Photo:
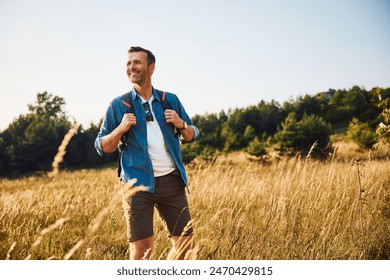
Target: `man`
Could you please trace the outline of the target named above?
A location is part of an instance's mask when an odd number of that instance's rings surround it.
[[[198,128],[193,125],[177,96],[171,93],[164,93],[155,89],[152,85],[151,77],[155,68],[155,57],[150,51],[140,47],[131,47],[128,52],[127,75],[134,88],[128,93],[131,103],[124,101],[122,97],[115,98],[111,103],[108,109],[101,129],[95,141],[95,146],[100,156],[112,153],[116,150],[123,136],[128,135],[120,161],[121,170],[120,175],[122,181],[126,182],[133,178],[137,179],[136,186],[148,186],[148,192],[138,192],[124,203],[124,208],[130,245],[130,259],[150,259],[153,249],[153,209],[157,208],[161,217],[166,223],[172,243],[172,248],[168,255],[169,259],[183,258],[188,250],[193,249],[194,244],[192,228],[189,223],[191,219],[185,191],[187,184],[187,179],[180,153],[180,142],[190,142],[198,139],[200,135]],[[165,104],[170,104],[170,108],[164,108]],[[133,113],[127,111],[133,106]]]

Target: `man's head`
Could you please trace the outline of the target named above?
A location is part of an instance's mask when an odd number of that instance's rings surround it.
[[[155,58],[154,54],[150,51],[139,46],[133,46],[128,50],[128,54],[135,52],[145,52],[147,56],[147,61],[149,67],[151,64],[155,64],[156,59]]]
[[[154,71],[155,65],[155,57],[152,52],[141,47],[137,46],[132,46],[128,51],[127,74],[130,81],[134,84],[141,86],[146,82],[151,83],[151,77]]]

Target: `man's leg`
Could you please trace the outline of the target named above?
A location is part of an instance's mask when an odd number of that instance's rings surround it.
[[[160,216],[165,222],[171,238],[172,244],[172,248],[168,255],[167,259],[184,259],[186,254],[189,250],[194,248],[195,243],[193,235],[193,231],[188,203],[185,191],[185,185],[182,180],[179,172],[172,172],[172,173],[158,178],[155,189],[159,194],[159,199],[155,206],[158,209]]]
[[[130,252],[130,260],[150,259],[153,252],[153,212],[154,206],[152,193],[138,192],[135,195],[128,197],[123,196],[123,206],[127,229]]]
[[[153,251],[153,237],[149,237],[141,240],[133,241],[130,242],[130,260],[134,260],[149,259],[151,258]]]
[[[187,252],[194,249],[195,245],[195,241],[193,235],[189,235],[191,236],[171,236],[172,245],[172,249],[170,251],[167,257],[168,260],[181,260],[185,258]]]

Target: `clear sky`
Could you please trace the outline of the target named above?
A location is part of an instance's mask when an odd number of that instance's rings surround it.
[[[261,100],[282,102],[304,94],[314,94],[330,89],[351,88],[354,84],[369,89],[376,86],[390,88],[390,0],[324,0],[320,1],[298,0],[260,0],[256,1],[234,0],[219,1],[209,0],[188,1],[170,0],[158,1],[108,0],[0,0],[0,130],[5,129],[14,118],[28,112],[27,104],[34,102],[37,93],[45,91],[65,98],[67,113],[87,127],[91,121],[96,123],[103,116],[110,101],[114,98],[130,90],[131,86],[126,77],[125,70],[128,48],[134,44],[150,49],[157,58],[153,81],[155,87],[178,95],[190,116],[257,104]]]

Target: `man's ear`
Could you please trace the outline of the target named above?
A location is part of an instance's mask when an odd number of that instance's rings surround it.
[[[149,68],[151,75],[154,73],[155,68],[155,64],[151,64],[149,67]]]

